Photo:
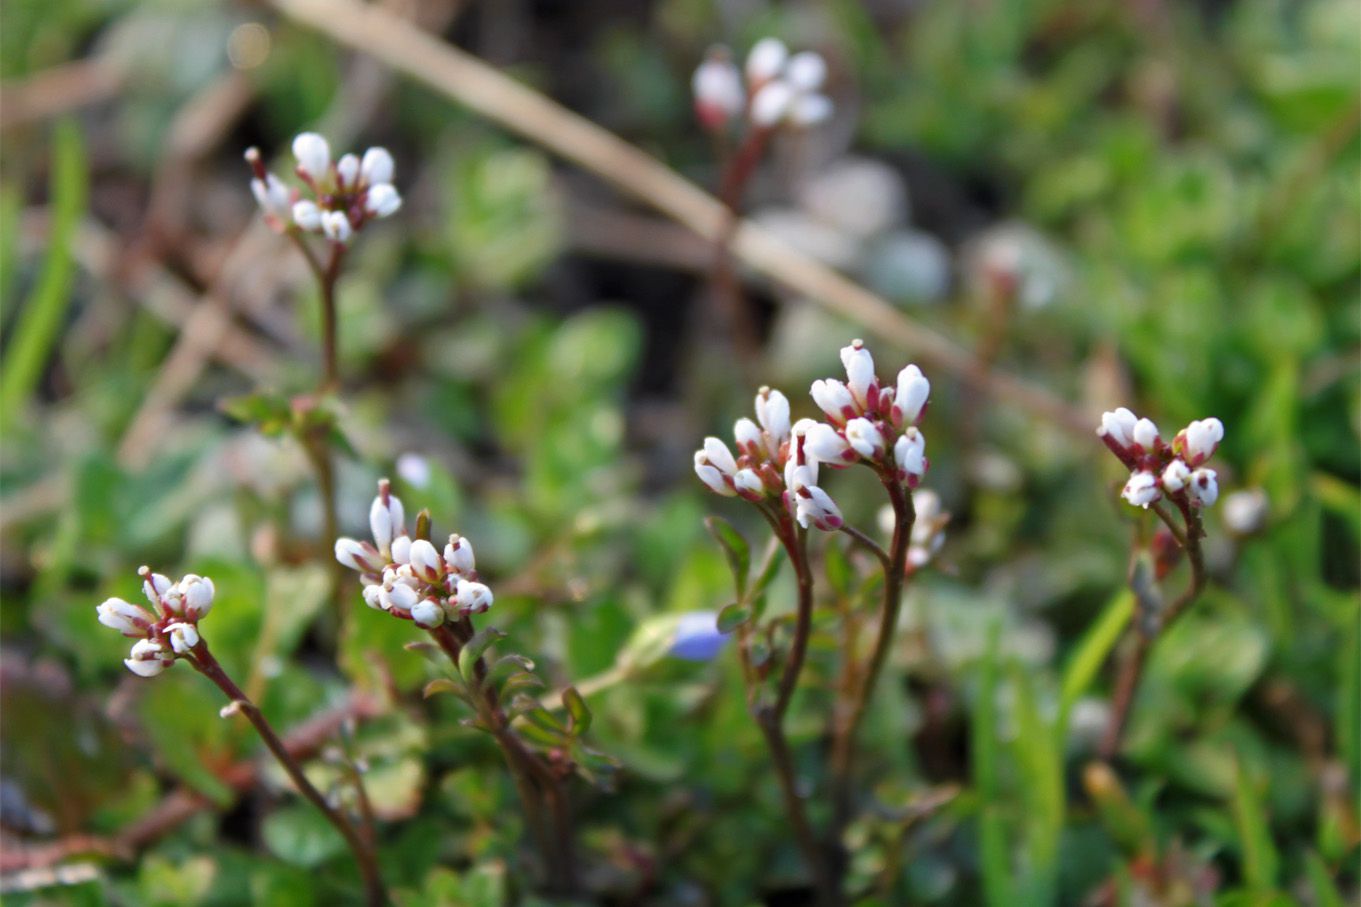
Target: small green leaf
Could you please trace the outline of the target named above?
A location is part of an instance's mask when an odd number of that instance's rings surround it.
[[[745,598],[748,583],[750,566],[750,552],[748,544],[738,531],[726,520],[718,516],[710,516],[705,519],[706,528],[723,549],[733,575],[739,599]]]
[[[422,694],[423,698],[428,699],[437,694],[442,693],[452,693],[461,697],[463,694],[462,686],[451,679],[447,678],[437,678],[427,683],[423,689]]]
[[[1261,795],[1246,769],[1239,763],[1237,768],[1233,804],[1233,813],[1238,832],[1243,872],[1250,888],[1259,893],[1274,891],[1279,873],[1279,855],[1272,838]]]
[[[721,633],[731,633],[751,620],[753,616],[753,608],[738,602],[733,602],[723,608],[719,613],[717,619],[717,630]]]
[[[1075,651],[1064,669],[1061,686],[1059,714],[1056,723],[1055,733],[1060,743],[1066,735],[1068,717],[1074,704],[1085,694],[1131,619],[1134,611],[1134,596],[1127,590],[1123,590],[1108,605],[1098,620],[1077,644]]]
[[[503,632],[493,627],[488,627],[476,633],[460,652],[458,668],[465,681],[471,683],[475,682],[475,665],[489,647],[498,640],[506,636]]]
[[[584,699],[575,687],[569,686],[564,691],[562,695],[563,706],[567,709],[570,720],[570,730],[575,737],[584,734],[588,731],[592,721],[592,714]]]

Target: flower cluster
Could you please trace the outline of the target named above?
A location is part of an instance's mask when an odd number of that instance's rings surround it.
[[[808,51],[791,55],[785,45],[776,38],[764,38],[753,46],[745,62],[745,74],[740,71],[726,48],[714,48],[695,71],[692,82],[697,117],[706,129],[721,130],[745,114],[755,128],[769,130],[787,124],[796,127],[808,127],[829,119],[833,103],[821,92],[828,68],[820,54]]]
[[[432,629],[446,622],[489,610],[493,602],[492,590],[478,580],[471,543],[457,534],[450,535],[442,553],[427,539],[411,539],[406,530],[404,508],[399,498],[392,494],[389,481],[383,478],[370,510],[370,525],[373,543],[340,537],[335,544],[335,556],[341,564],[360,573],[364,585],[363,598],[370,607],[414,622],[422,628]]]
[[[245,159],[253,170],[252,191],[271,227],[281,233],[294,229],[323,235],[335,243],[344,244],[370,220],[389,216],[400,208],[402,199],[392,184],[394,164],[391,154],[383,147],[370,147],[361,158],[348,153],[333,162],[327,140],[315,133],[301,133],[293,140],[292,149],[297,162],[295,171],[307,191],[290,187],[266,169],[258,149],[252,147],[245,152]]]
[[[1156,425],[1149,419],[1139,417],[1124,407],[1104,413],[1097,435],[1132,473],[1121,494],[1130,504],[1146,508],[1166,496],[1193,506],[1210,506],[1218,499],[1217,472],[1203,465],[1213,454],[1224,436],[1223,424],[1216,417],[1194,421],[1178,433],[1170,444],[1163,440]]]
[[[861,461],[915,489],[930,464],[925,455],[925,437],[916,426],[926,407],[931,385],[914,364],[899,372],[896,388],[879,386],[870,352],[859,339],[840,351],[848,380],[821,379],[812,383],[811,396],[830,421],[803,419],[790,426],[789,403],[782,393],[763,387],[756,397],[757,424],[743,417],[734,426],[738,457],[719,438],[709,436],[693,460],[698,477],[717,494],[738,496],[757,503],[779,497],[804,528],[810,525],[829,532],[844,525],[838,506],[817,483],[819,462],[838,469]]]
[[[143,593],[151,606],[150,610],[117,597],[109,598],[97,607],[99,623],[137,640],[124,664],[134,673],[144,677],[155,676],[174,663],[177,657],[190,655],[200,642],[197,624],[212,608],[215,592],[212,580],[189,573],[176,583],[144,566],[138,572],[143,578]]]

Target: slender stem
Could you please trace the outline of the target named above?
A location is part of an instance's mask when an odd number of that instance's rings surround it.
[[[908,549],[915,520],[915,510],[911,494],[895,476],[884,473],[880,477],[889,496],[894,515],[894,528],[887,559],[884,563],[884,590],[879,625],[873,651],[862,682],[847,709],[838,708],[838,722],[834,734],[830,770],[833,782],[834,827],[837,837],[849,818],[851,806],[852,772],[856,735],[890,652],[900,610]]]
[[[336,286],[347,247],[342,243],[332,243],[330,256],[326,268],[320,276],[320,283],[322,310],[323,380],[321,387],[322,391],[332,391],[338,388],[340,383],[338,364],[338,334],[336,306]]]
[[[860,530],[848,524],[843,524],[839,529],[854,540],[878,559],[885,570],[891,569],[891,556],[876,541]]]
[[[355,858],[363,878],[367,904],[374,906],[386,904],[387,899],[371,843],[366,841],[349,820],[329,804],[326,799],[307,778],[301,767],[259,709],[227,674],[209,650],[206,642],[201,641],[193,649],[189,662],[201,673],[213,682],[246,716],[273,755],[289,776],[300,793],[321,812],[345,839]]]
[[[1166,523],[1187,553],[1191,571],[1189,583],[1177,599],[1156,615],[1136,614],[1130,634],[1134,637],[1126,646],[1113,694],[1111,719],[1098,750],[1103,759],[1112,760],[1119,751],[1123,736],[1151,649],[1156,641],[1203,591],[1207,578],[1203,552],[1200,542],[1204,534],[1199,514],[1184,502],[1178,501],[1185,525],[1185,532],[1179,531],[1163,507],[1154,508],[1160,518]],[[1135,597],[1142,603],[1143,597]]]
[[[757,331],[745,303],[734,265],[731,246],[741,221],[741,200],[745,189],[768,143],[770,129],[755,128],[734,154],[727,158],[722,174],[719,195],[725,214],[714,243],[715,255],[711,273],[712,282],[728,322],[739,361],[750,367],[754,361],[758,348]]]

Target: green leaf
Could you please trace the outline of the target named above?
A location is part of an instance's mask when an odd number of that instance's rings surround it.
[[[89,176],[83,138],[79,127],[73,121],[62,121],[55,129],[53,135],[51,191],[51,229],[47,242],[48,254],[35,287],[17,316],[18,320],[5,350],[5,361],[0,373],[0,412],[7,423],[12,423],[34,390],[59,334],[71,296],[75,265],[72,249],[80,219],[86,207]]]
[[[1344,907],[1344,901],[1338,889],[1333,875],[1317,853],[1310,850],[1306,855],[1306,871],[1310,886],[1314,893],[1314,902],[1317,907]]]
[[[462,649],[459,655],[458,669],[464,680],[471,684],[476,682],[475,669],[476,664],[488,648],[498,640],[506,636],[503,632],[493,627],[488,627],[476,633]]]
[[[277,809],[265,819],[261,830],[263,839],[268,849],[283,861],[304,868],[314,868],[345,851],[347,846],[341,834],[311,805],[298,804]]]
[[[1243,873],[1250,887],[1258,893],[1267,893],[1275,890],[1279,874],[1279,855],[1272,839],[1261,795],[1240,761],[1236,772],[1233,802],[1233,815],[1238,834]]]
[[[723,549],[733,575],[739,600],[745,599],[748,584],[750,567],[750,552],[748,544],[738,531],[726,520],[718,516],[710,516],[705,519],[706,528]]]
[[[1055,736],[1060,743],[1065,739],[1068,720],[1073,706],[1086,693],[1132,618],[1134,610],[1134,596],[1125,588],[1110,602],[1098,620],[1079,641],[1064,670],[1061,684],[1059,712],[1055,727]]]
[[[585,734],[588,730],[592,721],[592,714],[584,699],[575,687],[567,686],[562,695],[563,705],[567,710],[570,720],[570,729],[573,735],[578,736]]]
[[[730,633],[749,622],[753,616],[753,608],[740,602],[733,602],[724,607],[718,614],[716,625],[718,631],[725,634]]]

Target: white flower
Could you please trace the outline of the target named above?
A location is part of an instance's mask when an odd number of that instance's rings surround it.
[[[751,86],[759,86],[778,76],[784,68],[788,55],[787,47],[778,38],[768,37],[757,42],[750,50],[745,63],[746,77]]]
[[[1191,422],[1181,433],[1181,453],[1191,467],[1198,466],[1213,455],[1223,438],[1224,430],[1220,420],[1214,417]]]
[[[416,603],[410,610],[411,618],[418,626],[428,629],[440,626],[445,621],[445,612],[437,600],[427,598]]]
[[[451,534],[444,550],[444,558],[448,571],[456,573],[472,573],[475,569],[475,559],[472,545],[467,539],[455,534]]]
[[[848,421],[845,430],[845,438],[847,443],[861,456],[868,460],[876,460],[882,457],[885,452],[885,442],[882,434],[874,424],[868,419],[862,417]]]
[[[1139,418],[1135,424],[1131,436],[1135,444],[1147,451],[1154,450],[1159,439],[1159,432],[1156,424],[1146,418]]]
[[[345,243],[352,237],[353,229],[347,213],[343,211],[328,211],[321,215],[322,230],[326,237],[336,243]]]
[[[463,580],[459,580],[456,589],[455,599],[460,612],[467,614],[484,612],[490,608],[494,600],[493,595],[489,587],[482,583]]]
[[[804,443],[804,449],[807,455],[820,462],[843,465],[855,460],[855,450],[844,435],[831,426],[824,423],[817,423],[807,430]]]
[[[730,450],[724,442],[716,437],[710,436],[705,439],[703,451],[709,462],[725,475],[730,476],[735,473],[737,466],[734,458]]]
[[[117,597],[112,597],[97,606],[98,621],[102,624],[130,637],[144,637],[150,628],[158,619],[146,609]]]
[[[819,91],[826,79],[827,70],[826,63],[820,54],[810,51],[805,51],[794,55],[789,59],[785,69],[785,77],[796,90],[807,93]]]
[[[1201,467],[1191,473],[1187,489],[1193,503],[1202,506],[1211,506],[1216,502],[1218,495],[1217,475],[1213,469]]]
[[[196,622],[206,616],[212,607],[216,590],[210,578],[190,574],[186,574],[177,585],[183,604],[183,614],[188,620]]]
[[[755,397],[755,409],[758,421],[763,429],[770,435],[775,449],[771,451],[772,456],[778,452],[778,448],[789,438],[791,429],[790,418],[790,405],[786,396],[779,391],[763,387]]]
[[[444,570],[444,564],[440,553],[430,541],[423,539],[417,539],[411,542],[409,553],[409,562],[415,574],[422,579],[429,583],[438,583],[442,577]]]
[[[699,450],[694,453],[694,470],[699,479],[715,493],[725,496],[736,496],[736,489],[729,485],[723,473],[717,468],[710,464],[703,450]]]
[[[1103,413],[1101,426],[1098,430],[1098,435],[1108,437],[1121,448],[1128,448],[1133,442],[1133,435],[1138,419],[1129,409],[1122,407]]]
[[[151,677],[160,673],[168,666],[173,663],[174,658],[172,654],[166,652],[161,644],[153,640],[143,639],[133,645],[129,658],[124,659],[125,665],[134,673],[143,677]]]
[[[868,405],[870,389],[877,384],[872,356],[861,340],[857,339],[850,345],[841,349],[840,356],[848,376],[847,385],[853,397],[862,409]]]
[[[738,449],[740,453],[756,458],[762,458],[765,454],[764,436],[761,429],[751,419],[743,417],[737,420],[734,426],[734,438]]]
[[[366,185],[371,186],[392,182],[395,170],[393,158],[386,148],[379,146],[368,148],[364,154],[361,165],[361,174]]]
[[[815,485],[805,485],[793,496],[796,503],[796,518],[802,527],[808,528],[810,524],[823,531],[834,531],[840,528],[844,521],[836,504],[825,491]]]
[[[408,612],[418,603],[419,595],[416,589],[404,581],[400,580],[394,582],[389,586],[385,586],[380,598],[380,602],[385,610]]]
[[[297,135],[292,144],[293,153],[297,160],[299,170],[316,182],[320,182],[326,177],[330,162],[330,149],[326,140],[316,133],[307,132]]]
[[[259,206],[265,214],[279,218],[288,217],[290,196],[288,188],[273,174],[269,172],[264,179],[256,178],[251,181],[252,192]]]
[[[348,568],[361,572],[377,573],[381,571],[385,564],[380,552],[370,543],[347,538],[339,538],[335,543],[334,549],[337,561]]]
[[[1226,496],[1225,504],[1222,509],[1224,522],[1231,532],[1240,535],[1248,535],[1259,531],[1265,523],[1269,507],[1269,502],[1264,491],[1259,488],[1235,491]]]
[[[740,72],[735,64],[722,52],[713,53],[697,67],[692,78],[692,88],[697,113],[702,123],[709,128],[718,127],[740,114],[745,106],[745,93]]]
[[[1152,472],[1141,470],[1133,473],[1122,491],[1122,495],[1130,504],[1146,508],[1151,504],[1159,500],[1162,495],[1157,478]]]
[[[310,200],[300,200],[292,206],[292,220],[302,229],[309,232],[318,232],[322,227],[322,221],[323,213],[316,203]]]
[[[179,654],[188,654],[201,640],[194,623],[175,622],[166,627],[166,633],[170,640],[173,651]]]
[[[390,492],[390,483],[385,479],[379,481],[380,492],[372,502],[369,518],[371,531],[376,545],[383,552],[389,551],[393,538],[405,533],[405,513],[401,500]]]
[[[750,116],[753,123],[760,128],[773,128],[783,120],[790,110],[796,96],[792,87],[782,80],[777,79],[765,83],[754,95],[751,103]]]
[[[846,420],[861,414],[851,391],[843,382],[836,379],[820,379],[813,382],[810,388],[810,394],[815,402],[832,421],[838,425],[844,424]]]
[[[899,471],[899,475],[902,480],[913,482],[926,474],[928,464],[925,455],[925,437],[915,426],[909,426],[896,442],[894,449],[894,459]]]
[[[352,189],[357,185],[357,181],[360,174],[360,161],[353,153],[347,153],[340,158],[336,166],[337,177],[342,188]]]
[[[1164,470],[1161,477],[1161,482],[1163,489],[1170,493],[1178,492],[1185,486],[1190,476],[1190,470],[1184,462],[1175,458]]]
[[[400,195],[392,185],[387,183],[381,183],[371,186],[367,191],[365,199],[365,211],[374,217],[381,218],[389,216],[401,208],[402,200]]]
[[[916,364],[910,364],[899,372],[897,379],[897,388],[893,403],[892,412],[895,422],[900,425],[916,424],[929,397],[930,384]]]

